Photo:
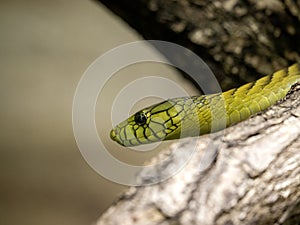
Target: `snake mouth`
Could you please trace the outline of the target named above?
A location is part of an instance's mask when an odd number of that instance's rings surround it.
[[[114,129],[112,129],[110,133],[110,138],[114,141],[115,141],[121,145],[124,146],[124,144],[118,137]]]

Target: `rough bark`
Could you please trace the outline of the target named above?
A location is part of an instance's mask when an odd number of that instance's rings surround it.
[[[165,164],[150,171],[145,169],[137,178],[141,184],[160,178],[162,173],[168,173],[170,168],[176,167],[183,155],[192,150],[196,144],[196,151],[190,161],[178,174],[163,182],[150,186],[132,187],[117,200],[98,220],[97,225],[130,224],[172,225],[177,224],[188,225],[192,224],[211,225],[251,225],[295,225],[300,223],[300,85],[294,87],[285,100],[264,112],[221,132],[196,138],[185,139],[175,144],[152,160],[152,164],[165,158]],[[119,15],[147,39],[157,39],[175,42],[191,49],[204,59],[213,70],[225,89],[245,81],[256,79],[259,74],[266,74],[300,60],[300,1],[284,0],[248,1],[226,0],[222,1],[214,0],[174,0],[138,0],[127,2],[119,0],[100,0],[106,6]]]
[[[150,186],[132,187],[117,200],[102,216],[96,225],[116,225],[120,224],[149,225],[172,225],[176,224],[187,225],[193,224],[210,225],[294,225],[299,224],[300,218],[300,93],[300,85],[295,85],[286,99],[264,112],[245,121],[218,133],[195,138],[184,139],[179,143],[171,145],[167,150],[154,159],[151,163],[164,159],[166,163],[150,171],[146,169],[137,177],[141,185],[151,180],[156,181],[163,173],[167,173],[177,166],[184,154],[188,154],[196,145],[196,151],[186,166],[178,173],[166,181]]]
[[[223,89],[239,85],[244,82],[257,79],[261,75],[265,75],[287,66],[300,59],[300,0],[266,0],[262,1],[248,0],[241,1],[235,0],[136,0],[129,1],[117,0],[98,0],[122,18],[147,39],[156,39],[174,42],[192,50],[202,58],[211,68],[220,82]],[[185,63],[180,60],[175,63]],[[175,56],[173,60],[178,60]]]

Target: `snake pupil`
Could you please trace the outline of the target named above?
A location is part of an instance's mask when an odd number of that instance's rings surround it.
[[[135,114],[135,122],[139,124],[140,125],[142,125],[146,123],[147,119],[146,115],[144,114],[146,113],[140,112],[139,112]]]

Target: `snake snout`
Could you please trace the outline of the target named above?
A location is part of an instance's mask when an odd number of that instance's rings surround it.
[[[115,131],[112,129],[110,133],[110,138],[115,141],[116,141],[117,137]]]
[[[121,145],[124,146],[124,144],[122,140],[120,138],[117,130],[113,129],[112,129],[110,133],[110,138],[114,141],[115,141]]]

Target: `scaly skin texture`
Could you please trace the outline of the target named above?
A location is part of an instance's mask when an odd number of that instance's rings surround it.
[[[278,71],[255,81],[222,93],[218,93],[210,95],[203,95],[190,97],[174,98],[148,107],[138,112],[119,124],[111,131],[110,135],[113,140],[124,146],[133,146],[161,141],[201,135],[218,131],[248,118],[252,115],[264,110],[285,97],[292,85],[300,81],[300,64],[295,64],[286,69]]]

